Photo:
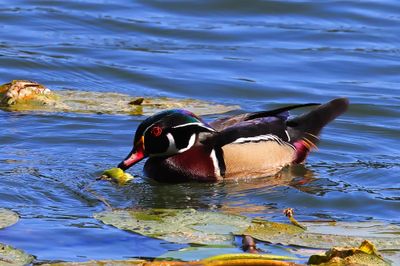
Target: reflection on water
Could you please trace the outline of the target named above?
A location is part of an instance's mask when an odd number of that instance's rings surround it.
[[[398,184],[400,116],[399,78],[400,6],[396,0],[359,2],[353,1],[221,1],[79,1],[0,1],[0,84],[16,79],[36,80],[54,90],[74,90],[124,94],[132,96],[188,98],[228,105],[240,105],[243,111],[270,109],[296,103],[325,102],[339,96],[350,98],[350,110],[323,130],[319,150],[310,155],[306,164],[285,169],[276,176],[250,180],[232,181],[213,184],[204,183],[161,184],[142,176],[142,163],[129,171],[137,177],[132,183],[122,187],[106,182],[94,181],[101,172],[118,164],[130,149],[135,128],[146,117],[125,115],[30,112],[0,112],[1,129],[0,134],[0,205],[20,213],[21,221],[13,226],[0,231],[0,240],[36,255],[39,260],[56,259],[79,261],[91,259],[118,259],[137,256],[156,256],[182,246],[119,231],[92,218],[93,213],[106,209],[105,201],[115,208],[192,208],[231,212],[283,221],[282,209],[289,207],[295,208],[298,219],[329,219],[355,221],[375,219],[399,224],[400,188]],[[221,115],[208,115],[205,120],[217,119]]]
[[[322,196],[333,189],[328,187],[336,187],[337,183],[326,179],[320,179],[315,176],[314,172],[301,165],[291,167],[287,167],[274,176],[258,178],[237,180],[230,180],[218,183],[199,183],[195,182],[185,183],[160,183],[146,178],[138,182],[133,183],[121,188],[115,185],[116,189],[120,190],[123,189],[123,194],[125,201],[122,206],[134,208],[138,206],[141,208],[189,208],[219,210],[237,214],[253,214],[263,212],[269,209],[278,209],[265,202],[261,202],[253,198],[276,193],[276,188],[285,187],[290,187],[302,192]],[[106,195],[94,195],[101,201],[105,199],[109,205],[117,208],[121,206],[121,194],[113,195],[108,194]],[[101,187],[91,184],[97,191],[102,191]],[[109,186],[109,183],[103,183],[99,186]],[[118,200],[109,202],[107,200]]]

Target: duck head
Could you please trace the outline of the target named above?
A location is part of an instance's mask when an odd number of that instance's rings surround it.
[[[214,132],[213,128],[207,124],[200,118],[188,111],[179,109],[175,109],[161,112],[149,117],[142,122],[137,129],[135,134],[132,151],[129,154],[118,166],[120,168],[125,170],[147,157],[167,157],[187,151],[195,144],[200,132]]]

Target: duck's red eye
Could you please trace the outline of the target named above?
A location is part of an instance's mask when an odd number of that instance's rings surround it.
[[[158,126],[156,126],[151,129],[151,134],[156,137],[160,136],[162,132],[162,128]]]

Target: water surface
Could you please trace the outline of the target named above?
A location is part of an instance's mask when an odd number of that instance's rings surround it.
[[[282,208],[295,207],[299,219],[332,219],[350,221],[378,220],[400,224],[400,146],[399,142],[400,130],[400,5],[398,1],[255,1],[187,1],[69,0],[61,1],[0,1],[0,84],[15,79],[30,79],[44,84],[54,90],[67,89],[124,93],[134,96],[164,96],[180,98],[191,98],[241,106],[243,111],[254,111],[296,103],[325,102],[336,97],[348,97],[351,102],[350,110],[324,129],[319,150],[310,155],[306,165],[295,167],[274,178],[212,184],[159,184],[143,176],[141,163],[130,171],[137,177],[133,183],[123,187],[94,180],[102,170],[116,165],[129,152],[135,128],[145,117],[136,116],[59,113],[0,112],[1,129],[0,136],[0,206],[12,209],[21,215],[21,222],[0,232],[0,242],[10,244],[37,256],[37,260],[59,260],[80,261],[92,259],[119,259],[133,257],[154,257],[182,246],[125,232],[106,226],[92,218],[93,213],[105,209],[99,195],[116,208],[135,207],[190,208],[231,212],[283,221]],[[213,119],[221,115],[209,115],[206,119]]]

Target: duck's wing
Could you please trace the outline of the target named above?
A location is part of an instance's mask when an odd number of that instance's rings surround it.
[[[345,98],[337,98],[323,105],[312,103],[293,105],[267,111],[263,111],[251,113],[247,113],[219,119],[209,123],[220,134],[216,134],[213,138],[218,139],[217,143],[223,145],[232,142],[239,138],[247,138],[268,135],[273,135],[292,144],[306,135],[317,137],[324,126],[346,111],[350,102]],[[316,105],[320,105],[309,112],[293,118],[289,118],[289,110]],[[316,145],[317,138],[311,141]]]
[[[244,121],[247,121],[259,118],[268,117],[278,117],[282,118],[287,119],[289,115],[289,110],[310,106],[320,105],[316,103],[308,103],[306,104],[301,104],[288,106],[271,110],[255,112],[251,113],[246,113],[228,117],[223,117],[213,121],[208,124],[216,130],[221,131],[232,126],[237,125]]]
[[[289,142],[289,137],[286,131],[286,118],[278,117],[263,117],[261,118],[257,118],[250,120],[241,121],[234,124],[230,126],[225,128],[214,135],[214,144],[219,147],[232,143],[259,142],[265,140],[284,141]]]
[[[207,141],[211,142],[214,147],[222,147],[233,144],[245,144],[261,142],[265,144],[265,142],[273,143],[277,144],[276,147],[280,146],[284,148],[291,147],[297,152],[293,162],[303,162],[309,151],[318,144],[319,139],[318,135],[324,126],[348,109],[349,102],[346,98],[338,98],[320,106],[305,114],[292,118],[288,118],[287,111],[301,107],[315,105],[317,104],[309,104],[289,106],[273,110],[246,114],[229,118],[223,123],[218,125],[224,125],[221,129],[214,134]]]

